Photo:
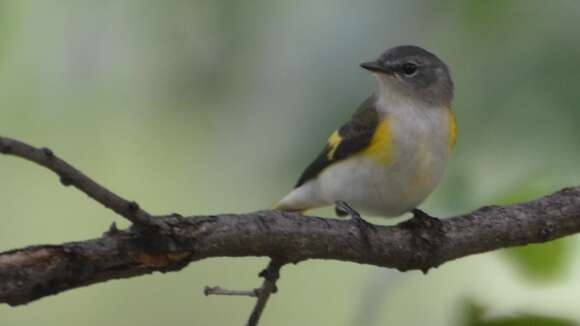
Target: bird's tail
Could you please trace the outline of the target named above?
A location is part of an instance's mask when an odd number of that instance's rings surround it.
[[[310,184],[307,184],[295,189],[288,194],[273,206],[274,209],[293,212],[304,212],[310,209],[319,207],[324,206],[324,203],[319,197]]]
[[[278,201],[280,202],[275,203],[272,207],[273,209],[285,211],[290,212],[297,212],[304,213],[309,208],[302,208],[294,207],[286,203],[282,200]]]

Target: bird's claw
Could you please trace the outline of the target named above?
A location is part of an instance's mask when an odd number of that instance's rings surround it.
[[[343,201],[337,201],[335,204],[335,212],[339,217],[343,217],[349,215],[352,222],[357,224],[357,227],[362,230],[363,229],[373,229],[371,230],[376,231],[375,225],[371,224],[361,217],[360,213],[350,206],[350,205]]]
[[[350,205],[343,201],[339,201],[335,202],[335,213],[340,217],[344,217],[350,215],[352,219],[361,218],[359,213],[353,208]]]
[[[414,209],[410,212],[413,214],[412,218],[404,222],[403,221],[403,225],[415,228],[421,227],[426,228],[435,228],[440,229],[442,226],[442,222],[439,218],[431,216],[423,211],[419,209]]]

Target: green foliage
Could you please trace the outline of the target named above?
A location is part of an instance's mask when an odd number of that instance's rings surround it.
[[[574,326],[578,324],[565,319],[544,316],[533,314],[523,314],[516,316],[493,318],[485,318],[485,309],[471,302],[469,302],[466,307],[466,315],[467,317],[463,326]]]
[[[559,279],[566,269],[570,262],[569,255],[570,257],[571,244],[569,239],[562,239],[541,244],[529,245],[502,251],[508,258],[525,277],[533,281],[553,281]],[[553,179],[533,177],[534,178],[527,178],[524,183],[514,188],[516,191],[510,191],[508,196],[498,202],[501,205],[510,204],[529,201],[554,191],[552,184],[557,184]]]
[[[9,42],[11,36],[14,31],[14,23],[18,15],[18,11],[14,8],[15,6],[13,2],[9,1],[0,2],[0,60],[2,60],[4,52],[5,52],[8,46]]]
[[[500,32],[501,32],[501,27],[504,26],[504,20],[509,18],[511,13],[518,5],[513,2],[507,1],[499,1],[492,1],[493,5],[488,4],[490,1],[454,1],[454,5],[460,9],[461,13],[460,17],[463,19],[463,25],[471,32],[478,33],[478,36],[486,36],[491,37]]]
[[[519,271],[530,280],[539,281],[549,281],[558,280],[563,274],[570,262],[569,257],[570,246],[568,239],[562,239],[542,244],[530,245],[523,247],[509,249],[505,251],[506,256],[515,264]]]

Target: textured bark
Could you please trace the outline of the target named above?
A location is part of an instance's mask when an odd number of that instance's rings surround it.
[[[429,226],[406,222],[393,226],[378,226],[374,229],[361,230],[357,224],[347,220],[327,219],[277,211],[264,211],[246,214],[230,214],[184,218],[172,216],[155,218],[163,227],[159,230],[135,228],[120,231],[113,229],[97,239],[54,245],[36,246],[0,253],[0,302],[18,306],[66,290],[114,279],[133,277],[157,271],[162,272],[180,270],[191,262],[212,257],[268,256],[283,262],[298,262],[310,259],[329,259],[394,268],[404,271],[416,269],[425,271],[442,263],[462,257],[507,247],[543,242],[580,232],[580,188],[568,188],[551,195],[526,203],[498,207],[484,207],[472,213],[442,220],[440,225]]]
[[[265,280],[261,288],[250,293],[257,296],[257,302],[248,324],[256,324],[270,294],[274,292],[279,269],[286,263],[295,263],[311,259],[329,259],[394,268],[404,271],[414,269],[426,271],[445,262],[469,255],[520,245],[543,242],[580,232],[580,187],[569,188],[531,202],[513,205],[482,208],[472,213],[443,220],[415,218],[395,226],[369,226],[353,220],[328,219],[278,211],[266,211],[244,214],[230,214],[185,217],[175,216],[153,217],[136,203],[125,199],[102,186],[57,156],[48,148],[37,148],[17,140],[0,137],[0,153],[19,157],[36,163],[56,173],[65,186],[74,186],[96,201],[132,222],[133,226],[126,230],[117,230],[114,226],[100,238],[57,245],[39,245],[0,253],[0,302],[15,306],[28,303],[43,297],[79,287],[114,279],[128,278],[158,271],[163,272],[180,270],[192,262],[211,257],[267,256],[272,260],[264,274]],[[241,292],[218,289],[210,290],[213,294]]]

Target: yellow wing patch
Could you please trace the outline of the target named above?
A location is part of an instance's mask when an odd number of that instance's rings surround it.
[[[387,165],[392,162],[393,150],[393,146],[390,123],[388,118],[380,122],[375,131],[372,139],[368,146],[361,152],[361,154],[374,160],[378,163],[383,165]]]
[[[333,160],[336,151],[338,147],[342,140],[342,138],[339,134],[337,130],[329,137],[328,141],[328,145],[330,149],[326,155],[327,159],[329,160]]]
[[[449,108],[448,115],[449,122],[448,147],[449,151],[451,151],[454,147],[456,143],[456,135],[457,131],[456,120],[454,113]]]

